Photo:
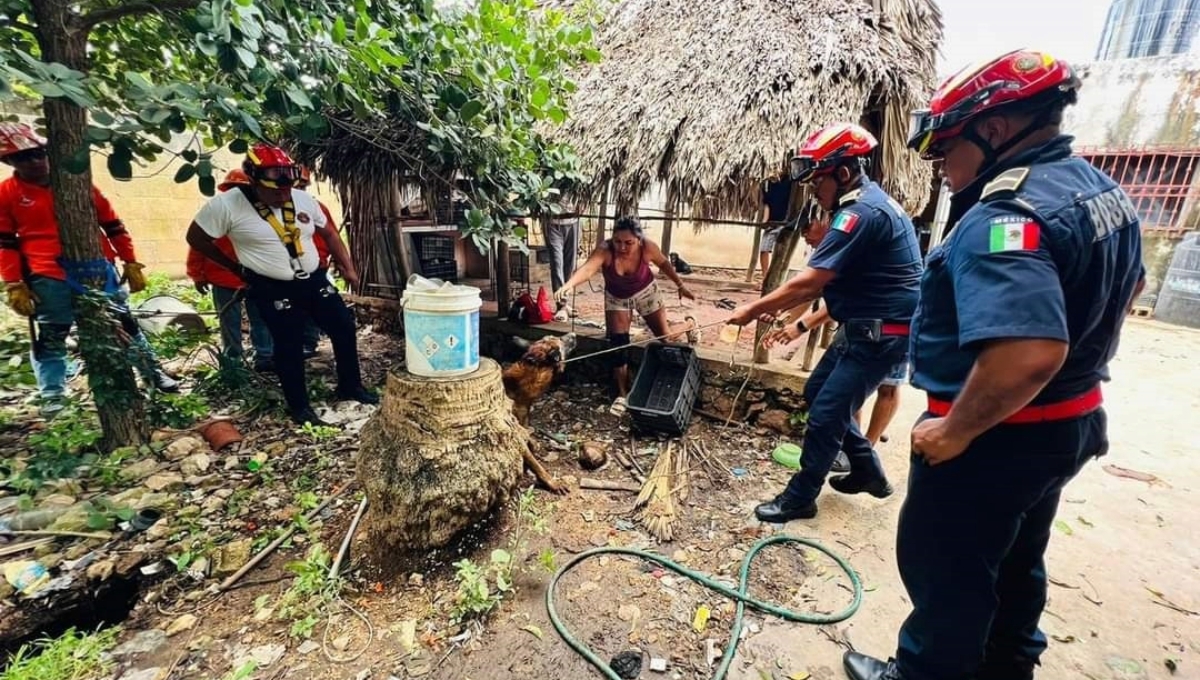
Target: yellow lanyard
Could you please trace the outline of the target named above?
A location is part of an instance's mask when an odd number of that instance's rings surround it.
[[[263,220],[271,226],[287,250],[290,258],[297,260],[304,255],[300,237],[302,232],[295,225],[295,210],[293,201],[289,200],[280,208],[284,219],[282,225],[269,207],[251,195],[247,187],[239,187]]]

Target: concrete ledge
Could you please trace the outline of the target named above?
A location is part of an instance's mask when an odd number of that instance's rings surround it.
[[[696,352],[702,368],[702,390],[700,408],[710,415],[725,418],[733,411],[735,421],[749,421],[785,433],[792,432],[787,417],[798,408],[808,374],[789,363],[777,360],[767,364],[755,364],[744,360],[731,362],[730,353],[701,346]],[[480,354],[502,361],[514,361],[521,353],[509,341],[513,337],[533,340],[549,335],[562,335],[572,331],[569,323],[552,323],[535,326],[494,317],[482,317]],[[604,356],[585,359],[570,364],[566,379],[573,381],[580,380],[608,384],[611,373]],[[576,324],[577,345],[575,357],[606,350],[609,346],[603,330]],[[631,363],[640,364],[644,351],[643,346],[629,347]],[[735,398],[744,381],[745,388],[735,402]]]

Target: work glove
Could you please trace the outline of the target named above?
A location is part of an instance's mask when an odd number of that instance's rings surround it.
[[[7,304],[13,311],[23,316],[32,317],[35,313],[35,303],[39,301],[37,297],[25,282],[12,282],[6,284],[7,296]]]
[[[195,290],[200,294],[204,295],[208,294],[209,290],[209,283],[202,281],[195,281],[194,286]]]
[[[126,262],[124,265],[124,280],[128,283],[130,292],[135,293],[139,292],[145,289],[147,284],[145,276],[143,272],[144,265],[136,262]]]

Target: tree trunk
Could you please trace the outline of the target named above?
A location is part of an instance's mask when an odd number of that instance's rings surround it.
[[[102,303],[77,297],[75,303],[81,353],[88,368],[88,380],[94,396],[104,436],[104,445],[111,448],[144,443],[148,435],[143,402],[127,353],[119,349],[122,345],[112,318]],[[48,151],[51,164],[51,182],[63,256],[69,263],[104,260],[91,194],[92,181],[90,167],[80,174],[67,172],[64,161],[86,146],[87,112],[65,98],[46,98],[43,103],[49,138]],[[56,62],[87,73],[87,31],[80,28],[67,0],[39,0],[31,4],[39,29],[38,36],[44,62]],[[103,290],[104,278],[87,278],[78,282],[93,291]]]
[[[371,507],[366,527],[369,544],[376,555],[392,563],[404,552],[445,546],[466,529],[487,518],[510,497],[522,474],[522,456],[530,443],[528,431],[518,424],[502,383],[500,367],[495,361],[482,357],[477,372],[450,379],[421,378],[405,372],[389,373],[381,406],[362,430],[357,475]]]
[[[666,203],[666,212],[662,232],[662,241],[660,245],[662,252],[669,257],[671,249],[673,228],[676,216],[678,203],[675,190],[672,188],[668,189]]]

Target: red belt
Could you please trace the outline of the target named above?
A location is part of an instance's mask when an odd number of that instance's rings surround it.
[[[1100,407],[1103,401],[1100,386],[1098,385],[1080,395],[1063,401],[1048,404],[1024,407],[1002,422],[1006,424],[1023,424],[1064,420],[1084,415],[1093,411]],[[951,407],[951,402],[944,401],[929,397],[927,411],[934,415],[941,417],[947,415]]]
[[[910,328],[909,324],[893,323],[884,323],[881,327],[881,334],[885,336],[908,336],[910,333]]]

